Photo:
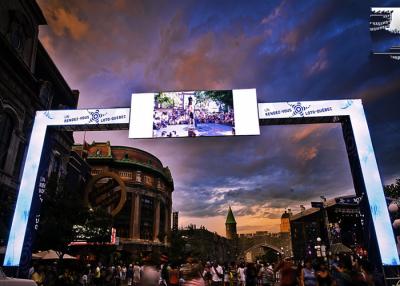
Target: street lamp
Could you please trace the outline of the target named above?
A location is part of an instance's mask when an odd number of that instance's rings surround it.
[[[317,257],[321,257],[322,255],[321,247],[321,243],[322,239],[319,237],[317,237],[316,242],[317,240],[317,245],[315,246],[316,254]]]

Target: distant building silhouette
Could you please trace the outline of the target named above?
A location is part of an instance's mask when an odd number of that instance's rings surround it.
[[[281,217],[280,230],[281,233],[290,233],[290,218],[292,214],[290,208],[289,210],[284,212]]]
[[[290,221],[291,235],[293,256],[295,260],[300,260],[307,256],[318,257],[315,246],[317,243],[317,238],[321,238],[321,244],[328,248],[329,251],[335,252],[334,246],[343,245],[358,252],[366,249],[366,245],[363,233],[363,226],[364,222],[363,217],[360,212],[359,198],[353,195],[348,196],[342,196],[327,200],[322,208],[314,207],[309,208],[291,216]]]
[[[230,205],[225,225],[226,225],[226,235],[227,239],[232,239],[237,238],[236,220],[235,219],[232,211]]]
[[[176,232],[178,229],[178,224],[179,212],[177,211],[172,213],[173,219],[173,224],[172,231]]]

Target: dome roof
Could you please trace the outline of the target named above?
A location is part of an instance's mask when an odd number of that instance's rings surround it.
[[[282,215],[281,217],[282,219],[285,218],[290,218],[290,214],[289,213],[285,211]]]

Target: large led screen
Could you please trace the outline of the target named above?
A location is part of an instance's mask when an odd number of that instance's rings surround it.
[[[133,94],[132,97],[131,123],[129,137],[134,138],[188,137],[211,136],[254,135],[259,135],[259,128],[257,112],[257,102],[255,89],[244,89],[240,90],[184,91]]]

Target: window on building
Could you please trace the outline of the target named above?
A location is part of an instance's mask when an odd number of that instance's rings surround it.
[[[129,230],[131,214],[132,198],[132,193],[127,193],[127,200],[120,212],[114,217],[113,221],[114,221],[113,225],[116,230],[116,234],[118,237],[125,238],[129,238]]]
[[[102,173],[103,170],[101,169],[97,169],[93,168],[95,169],[91,169],[91,175],[94,176],[99,174]]]
[[[51,168],[51,173],[56,176],[58,177],[60,173],[62,162],[60,157],[57,153],[53,158],[53,162]]]
[[[51,82],[47,81],[43,81],[40,88],[39,99],[43,106],[47,109],[51,107],[52,95],[52,86]]]
[[[126,171],[119,171],[119,176],[122,178],[128,179],[132,179],[132,172]]]
[[[145,176],[145,184],[151,186],[153,183],[153,178],[150,176]]]
[[[136,182],[141,183],[142,181],[141,171],[137,171],[136,174]]]
[[[166,223],[165,225],[166,220],[166,216],[165,211],[166,211],[165,204],[162,202],[160,202],[160,216],[159,231],[159,235],[158,240],[159,238],[160,242],[164,242],[166,233],[165,231]]]
[[[140,226],[140,238],[143,239],[149,240],[153,240],[154,214],[154,202],[153,198],[146,196],[142,196],[141,199],[141,210],[140,221],[141,219]]]
[[[22,162],[24,157],[25,149],[25,145],[22,141],[19,145],[18,150],[17,157],[16,155],[15,163],[14,167],[13,174],[18,180],[21,172],[21,170]]]
[[[25,36],[22,25],[17,21],[13,21],[11,25],[10,32],[9,37],[10,35],[10,40],[11,44],[17,51],[22,52],[24,47],[25,37]]]
[[[4,113],[0,115],[0,169],[4,169],[7,160],[7,156],[9,152],[10,145],[14,129],[14,125],[13,120],[10,114],[5,112]]]

